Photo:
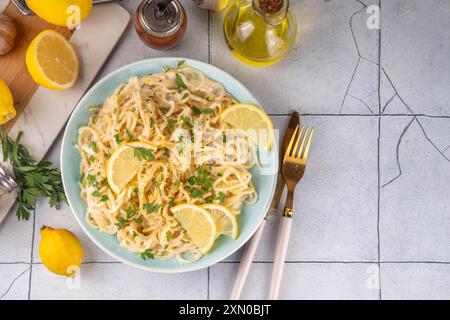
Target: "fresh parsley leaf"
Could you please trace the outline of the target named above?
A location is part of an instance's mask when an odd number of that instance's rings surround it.
[[[188,178],[187,181],[192,185],[193,185],[197,182],[197,178],[194,176],[192,176]]]
[[[131,146],[134,150],[134,156],[137,160],[141,161],[146,160],[155,160],[155,156],[153,152],[153,150],[141,147],[137,147]]]
[[[179,60],[177,64],[177,69],[185,65],[185,60]]]
[[[187,89],[187,87],[182,78],[177,72],[176,74],[176,80],[175,78],[176,85],[179,91],[180,90]]]
[[[114,134],[114,138],[116,143],[119,144],[123,141],[121,139],[119,133],[115,133],[117,134]]]
[[[218,200],[219,202],[223,202],[225,199],[225,193],[221,192],[217,193],[219,194],[214,198],[214,200]]]
[[[101,193],[97,190],[93,192],[92,195],[92,196],[97,197],[101,197]]]
[[[19,191],[16,197],[18,204],[16,214],[19,220],[28,220],[30,216],[30,212],[34,210],[37,198],[42,197],[48,198],[48,202],[51,207],[59,207],[60,202],[67,202],[62,183],[60,171],[56,168],[52,168],[52,163],[48,161],[37,161],[32,158],[27,148],[20,143],[23,134],[22,130],[18,133],[16,139],[12,140],[7,134],[3,126],[0,126],[0,140],[2,145],[3,161],[9,161],[12,167],[14,177],[19,186]]]
[[[125,131],[127,135],[129,140],[133,140],[133,137],[127,127],[126,129],[125,127]]]
[[[223,143],[226,143],[227,141],[227,136],[224,134],[222,137]]]
[[[165,74],[167,72],[171,70],[173,69],[168,66],[163,66],[163,70]]]
[[[189,92],[185,92],[183,96],[182,95],[182,100],[183,100],[189,97],[190,93],[189,95]]]
[[[181,118],[183,122],[183,123],[188,129],[192,129],[193,127],[193,125],[190,118],[186,116],[182,115]]]
[[[167,124],[165,128],[164,128],[170,135],[173,132],[176,127],[177,123],[178,122],[174,119],[169,119]]]
[[[91,151],[97,152],[97,145],[95,141],[91,141],[90,144],[90,148],[93,150]]]
[[[107,195],[103,195],[100,197],[100,201],[103,202],[105,202],[109,200],[109,197]]]
[[[94,176],[90,174],[88,174],[86,178],[86,181],[87,179],[89,185],[95,187],[99,186],[98,185],[98,182],[95,176]]]
[[[159,210],[161,206],[161,204],[156,204],[156,205],[148,203],[146,204],[144,204],[143,207],[147,212],[148,214],[153,213]]]
[[[152,184],[154,188],[156,188],[159,194],[162,195],[162,191],[160,187],[160,184],[154,179],[152,179]]]
[[[172,239],[172,235],[170,231],[167,231],[166,234],[166,240],[169,241]]]
[[[127,214],[127,219],[129,219],[133,217],[135,215],[136,211],[130,204],[125,210],[126,216]]]
[[[140,225],[143,221],[142,218],[142,216],[139,216],[139,217],[135,219],[135,222]]]
[[[140,254],[140,256],[143,260],[152,259],[154,258],[154,256],[152,252],[150,251],[152,250],[146,249],[145,251]]]
[[[115,224],[119,229],[123,229],[129,221],[126,219],[122,217],[119,217],[118,221],[119,222]]]
[[[204,195],[203,194],[200,190],[196,189],[193,189],[192,194],[191,192],[191,197],[194,198],[200,198]]]
[[[132,237],[134,238],[138,236],[138,234],[134,231],[133,230]]]
[[[193,110],[194,114],[198,116],[202,114],[206,114],[209,115],[214,113],[214,110],[210,108],[205,108],[199,109],[201,108],[194,107]]]
[[[172,206],[170,207],[174,206],[175,202],[174,203],[174,199],[170,199],[168,202],[169,206]]]

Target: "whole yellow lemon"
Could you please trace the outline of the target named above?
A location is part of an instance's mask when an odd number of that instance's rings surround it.
[[[44,225],[41,229],[41,239],[39,247],[39,251],[40,257],[43,263],[51,272],[69,277],[74,275],[81,264],[83,255],[83,248],[78,238],[71,232],[65,229],[54,229]]]
[[[14,107],[12,94],[6,83],[1,79],[0,80],[0,125],[2,125],[16,116],[16,111]]]
[[[88,16],[92,8],[93,0],[26,0],[26,3],[33,12],[42,19],[52,24],[72,28],[77,25]]]

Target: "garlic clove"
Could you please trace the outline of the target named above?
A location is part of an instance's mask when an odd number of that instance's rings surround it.
[[[16,27],[13,21],[7,16],[3,14],[0,14],[0,55],[3,55],[11,51],[14,46],[15,40],[17,33]]]

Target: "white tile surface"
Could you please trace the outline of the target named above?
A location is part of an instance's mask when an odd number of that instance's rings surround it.
[[[83,264],[78,278],[69,279],[52,274],[42,265],[34,265],[32,272],[32,282],[31,299],[56,299],[60,300],[67,299],[156,299],[160,300],[173,299],[207,299],[207,274],[205,270],[184,274],[161,274],[144,271],[119,263],[108,264]]]
[[[450,261],[449,243],[450,235],[450,184],[450,160],[446,158],[439,149],[444,150],[444,142],[439,142],[440,134],[447,132],[450,125],[450,119],[399,118],[390,118],[382,118],[381,152],[382,158],[381,167],[390,169],[382,171],[381,180],[384,186],[381,190],[380,223],[381,249],[381,259],[389,261]],[[398,144],[398,154],[399,166],[396,157],[396,148]],[[394,180],[401,171],[401,176]],[[448,134],[446,142],[450,142]],[[402,139],[399,137],[405,132]]]
[[[280,291],[280,299],[378,299],[378,291],[376,285],[378,281],[378,275],[375,264],[335,264],[331,263],[323,264],[310,263],[294,264],[285,264],[285,270]],[[254,263],[250,272],[248,280],[242,294],[241,299],[266,299],[268,293],[272,268],[272,263]],[[237,270],[238,264],[232,263],[222,263],[210,268],[210,299],[228,299]]]
[[[316,131],[310,153],[310,158],[305,175],[297,189],[294,204],[294,222],[287,259],[291,261],[377,261],[377,151],[378,121],[375,117],[305,116],[300,119],[306,125],[315,127]],[[256,257],[257,261],[272,261],[279,219],[273,218],[268,222],[267,229]],[[239,253],[229,258],[233,261],[239,260]]]
[[[4,264],[0,265],[0,300],[20,300],[27,299],[28,295],[29,282],[30,268],[28,264],[20,263],[22,264]]]
[[[383,264],[381,268],[381,285],[383,289],[382,294],[382,299],[393,300],[399,299],[414,300],[446,300],[450,299],[450,264],[419,264]]]
[[[0,226],[0,263],[9,262],[30,262],[33,225],[33,217],[31,216],[29,221],[19,221],[15,214],[15,206]]]

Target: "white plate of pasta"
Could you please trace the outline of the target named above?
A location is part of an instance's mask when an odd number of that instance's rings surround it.
[[[267,211],[275,189],[277,166],[277,147],[275,142],[269,148],[263,147],[246,131],[231,127],[220,118],[224,110],[240,103],[261,106],[249,91],[238,81],[220,69],[198,61],[178,58],[156,58],[137,62],[126,66],[104,77],[87,92],[77,106],[68,123],[64,136],[61,155],[62,177],[68,201],[76,219],[87,234],[99,247],[112,256],[135,267],[158,272],[183,272],[201,269],[223,260],[237,250],[253,235]],[[224,208],[228,215],[222,215],[220,221],[236,221],[224,227],[209,208]],[[176,211],[186,207],[193,209],[185,214],[189,219],[181,218]]]

